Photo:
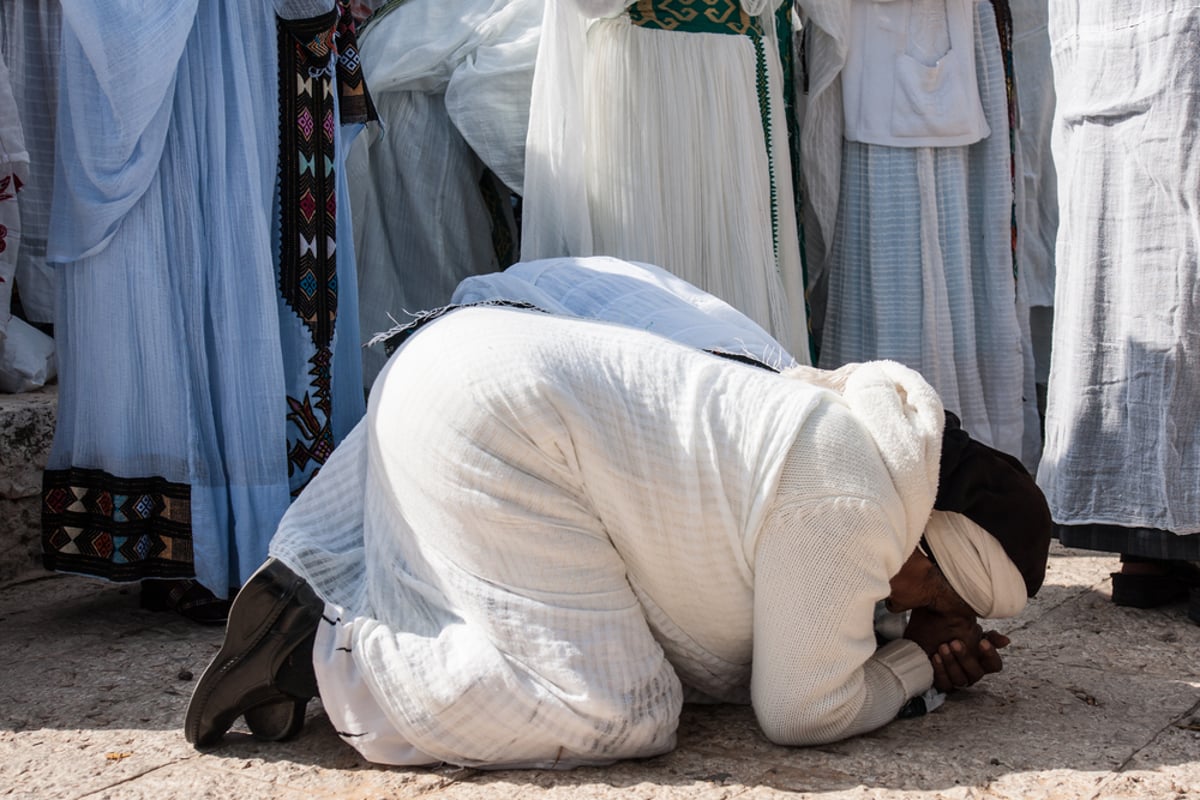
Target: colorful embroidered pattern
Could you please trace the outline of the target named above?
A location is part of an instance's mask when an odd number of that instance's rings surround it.
[[[340,121],[344,124],[361,123],[379,119],[366,86],[361,67],[357,39],[355,14],[350,0],[339,0],[339,17],[336,36],[338,91]]]
[[[302,401],[288,396],[287,401],[289,408],[287,418],[298,435],[294,438],[289,436],[288,465],[289,477],[292,483],[291,496],[296,497],[328,459],[335,445],[331,426],[332,408],[332,351],[327,347],[318,348],[309,362],[312,368],[309,372],[313,379],[311,385],[315,391],[315,403],[312,394],[306,393]],[[315,464],[317,468],[305,476],[310,464]],[[298,475],[303,476],[300,481],[294,480]]]
[[[336,10],[311,20],[278,21],[281,117],[279,171],[281,210],[281,238],[279,278],[280,293],[310,332],[315,352],[309,361],[312,391],[299,400],[288,395],[288,467],[292,497],[297,496],[324,463],[333,447],[332,420],[331,348],[337,316],[336,228],[337,203],[335,166],[337,126],[331,58],[336,58],[334,30],[339,18]]]
[[[299,21],[278,20],[281,119],[280,156],[281,243],[278,285],[283,297],[311,333],[314,352],[308,362],[311,390],[300,399],[288,395],[288,468],[293,497],[299,494],[329,457],[335,444],[332,428],[332,345],[338,311],[336,139],[338,125],[378,119],[361,71],[354,21],[349,0],[340,0],[336,9],[321,17]]]
[[[639,0],[628,7],[629,18],[634,25],[661,30],[695,33],[710,33],[763,36],[763,30],[759,20],[743,10],[738,0]]]
[[[43,480],[43,539],[44,562],[47,569],[88,574],[116,581],[133,581],[145,578],[188,578],[194,576],[189,486],[155,478],[124,479],[103,471],[71,468],[66,470],[46,470]]]
[[[336,125],[330,63],[336,14],[332,12],[312,20],[279,21],[281,138],[279,159],[281,202],[281,236],[279,286],[285,300],[309,330],[317,348],[331,343],[337,311],[337,282],[335,252],[336,186],[334,175]]]

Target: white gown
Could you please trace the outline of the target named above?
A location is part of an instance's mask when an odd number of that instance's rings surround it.
[[[762,31],[761,37],[654,29],[632,23],[623,0],[547,0],[534,86],[527,145],[522,258],[603,255],[656,264],[724,300],[762,326],[798,358],[808,361],[807,324],[775,15],[777,0],[744,0],[739,7],[754,16]]]
[[[934,495],[942,416],[940,403],[924,380],[896,365],[862,365],[834,397],[811,368],[799,367],[797,379],[698,353],[695,348],[763,353],[770,338],[733,309],[656,268],[599,258],[536,261],[465,282],[456,299],[484,302],[502,298],[617,318],[692,344],[690,348],[623,324],[585,322],[534,311],[465,309],[411,333],[373,389],[371,412],[280,525],[271,552],[307,579],[328,602],[313,654],[323,705],[339,733],[364,756],[379,763],[563,767],[657,754],[672,748],[683,686],[724,701],[753,702],[765,730],[782,742],[828,741],[880,726],[933,679],[927,657],[909,642],[876,649],[871,612],[924,527]],[[795,618],[817,618],[835,595],[844,612],[835,632],[817,624],[809,636],[796,636]],[[780,507],[775,486],[787,483],[796,504]],[[691,586],[698,578],[707,589],[699,601]]]
[[[445,305],[457,284],[467,276],[501,269],[516,260],[516,229],[508,194],[521,191],[529,104],[543,0],[412,0],[383,7],[360,32],[360,46],[364,75],[380,116],[379,126],[370,126],[356,141],[346,160],[359,267],[360,327],[366,337],[389,328],[407,313]],[[386,359],[376,347],[363,350],[364,385],[370,387]]]
[[[894,359],[922,373],[974,438],[1035,464],[1038,441],[1025,437],[1026,427],[1037,427],[1025,300],[1013,274],[1011,156],[1003,63],[992,6],[984,0],[966,11],[974,14],[973,42],[953,45],[974,47],[975,79],[990,135],[968,146],[898,147],[837,139],[837,147],[815,147],[805,152],[805,167],[816,181],[838,176],[838,193],[813,191],[814,203],[836,204],[836,215],[830,218],[827,207],[813,210],[833,225],[823,279],[828,282],[819,349],[820,366],[827,369],[870,359]],[[809,108],[804,142],[817,130],[828,140],[837,130],[820,117],[845,113],[827,102],[828,91]],[[819,163],[822,158],[840,158],[840,171]],[[813,2],[814,11],[827,11],[828,3]]]
[[[1200,3],[1126,0],[1095,2],[1056,0],[1050,4],[1050,28],[1057,100],[1054,139],[1060,198],[1054,332],[1044,455],[1038,476],[1057,524],[1070,527],[1094,525],[1173,532],[1143,556],[1197,558],[1200,530],[1200,305],[1196,292],[1200,260],[1200,138]],[[1116,540],[1104,549],[1132,551]]]

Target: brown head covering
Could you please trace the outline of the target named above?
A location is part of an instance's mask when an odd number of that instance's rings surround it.
[[[961,513],[994,536],[1023,577],[1029,597],[1033,597],[1041,586],[1045,576],[1052,525],[1049,509],[1043,494],[1021,462],[1016,458],[972,439],[963,429],[957,416],[947,410],[943,437],[938,489],[934,509]]]

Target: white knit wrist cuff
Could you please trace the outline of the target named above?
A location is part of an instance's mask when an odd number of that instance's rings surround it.
[[[917,643],[904,639],[899,639],[888,643],[876,651],[874,658],[885,666],[898,680],[903,688],[906,698],[911,698],[921,694],[933,685],[933,670],[928,656]]]

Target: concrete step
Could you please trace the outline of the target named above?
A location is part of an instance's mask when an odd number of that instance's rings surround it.
[[[41,569],[40,544],[40,499],[42,476],[53,438],[57,404],[57,386],[50,386],[36,391],[19,394],[0,394],[0,583]]]

